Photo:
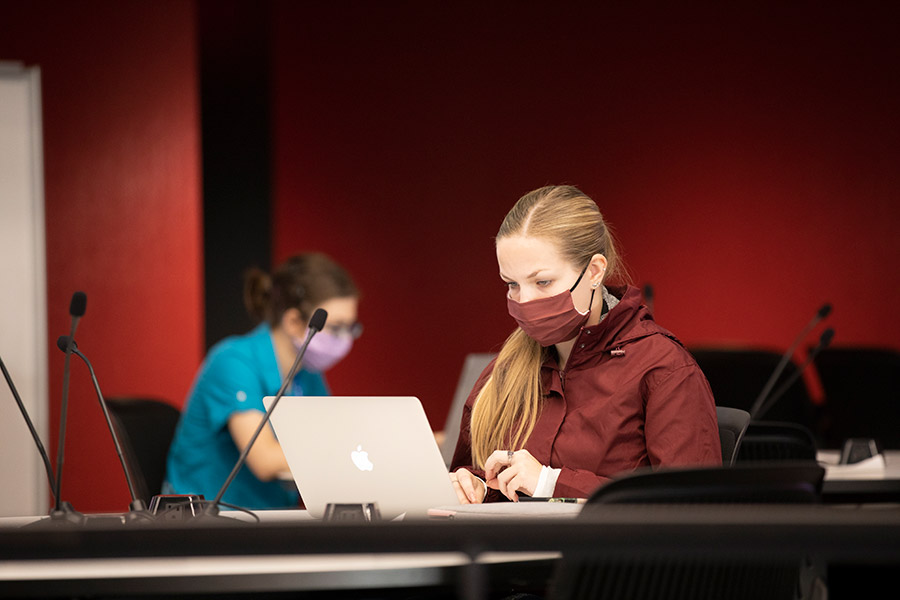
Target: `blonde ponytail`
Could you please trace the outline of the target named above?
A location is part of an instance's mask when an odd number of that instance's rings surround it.
[[[516,329],[505,342],[496,360],[492,374],[476,398],[471,419],[472,443],[472,454],[475,466],[482,468],[487,457],[495,450],[502,448],[519,449],[529,437],[539,415],[543,396],[540,374],[540,368],[546,357],[546,350],[520,329]]]

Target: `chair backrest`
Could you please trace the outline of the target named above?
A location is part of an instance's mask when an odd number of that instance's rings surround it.
[[[495,358],[497,354],[485,353],[474,353],[466,356],[462,370],[452,402],[444,427],[444,439],[441,445],[441,452],[445,463],[449,467],[458,440],[460,424],[464,405],[479,376],[487,365]]]
[[[782,358],[780,353],[761,349],[743,348],[696,347],[689,349],[709,382],[717,405],[736,408],[749,411],[757,397]],[[791,385],[782,397],[765,415],[767,419],[800,423],[808,427],[814,427],[816,414],[802,376]],[[789,362],[774,389],[798,368],[793,362]]]
[[[644,504],[713,503],[747,504],[756,503],[815,503],[819,501],[825,470],[816,463],[785,463],[779,464],[738,464],[732,467],[718,467],[671,469],[637,472],[616,478],[597,490],[588,501],[585,509],[589,514],[591,506],[601,504],[640,503]]]
[[[551,583],[551,597],[555,599],[660,599],[709,600],[759,598],[793,600],[801,583],[802,557],[793,560],[757,558],[745,561],[693,557],[660,552],[636,557],[595,558],[583,555],[562,557]],[[815,464],[783,465],[739,465],[728,467],[642,471],[619,477],[598,489],[584,507],[581,516],[588,516],[610,504],[636,503],[641,504],[710,504],[813,503],[819,501],[825,469]]]
[[[847,438],[864,437],[877,439],[884,448],[895,449],[900,448],[900,386],[900,352],[891,349],[870,347],[831,347],[820,352],[815,359],[815,365],[824,391],[825,401],[823,424],[823,440],[827,447],[840,447]]]
[[[716,408],[723,465],[728,466],[733,465],[742,441],[743,436],[750,421],[750,414],[745,410],[721,406]]]
[[[815,461],[817,456],[817,447],[813,434],[805,427],[797,423],[764,421],[751,421],[747,428],[736,456],[736,463],[782,461]]]
[[[178,409],[164,401],[147,398],[135,398],[115,397],[106,399],[114,427],[123,449],[123,455],[134,480],[136,495],[148,504],[151,497],[160,493],[165,473],[167,455],[180,414]]]

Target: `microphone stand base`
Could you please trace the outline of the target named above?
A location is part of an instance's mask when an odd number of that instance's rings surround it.
[[[49,512],[48,516],[39,520],[24,526],[27,528],[48,528],[83,527],[88,518],[82,513],[74,509],[70,502],[65,501],[59,502],[59,508],[54,507]]]

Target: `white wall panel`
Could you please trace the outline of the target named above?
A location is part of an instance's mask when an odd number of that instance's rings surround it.
[[[0,354],[41,437],[47,444],[48,398],[46,301],[46,278],[40,76],[39,68],[26,68],[14,63],[0,63]],[[44,514],[48,511],[47,480],[45,468],[14,399],[4,380],[0,382],[0,516]]]

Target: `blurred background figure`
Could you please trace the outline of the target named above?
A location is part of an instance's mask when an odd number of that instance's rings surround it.
[[[240,453],[264,417],[263,397],[275,395],[294,362],[298,349],[306,338],[308,320],[316,309],[323,308],[329,314],[325,328],[311,340],[300,369],[288,388],[287,395],[329,395],[325,372],[348,354],[362,330],[357,318],[359,293],[356,285],[346,270],[323,253],[305,253],[289,258],[270,275],[258,269],[249,270],[245,279],[245,302],[248,312],[260,324],[246,334],[226,338],[211,348],[197,375],[188,398],[169,453],[165,493],[201,494],[208,498],[214,497],[233,467]],[[267,426],[260,434],[243,467],[224,495],[225,502],[247,508],[283,508],[298,506],[298,493],[278,480],[280,475],[290,471],[271,427]]]

